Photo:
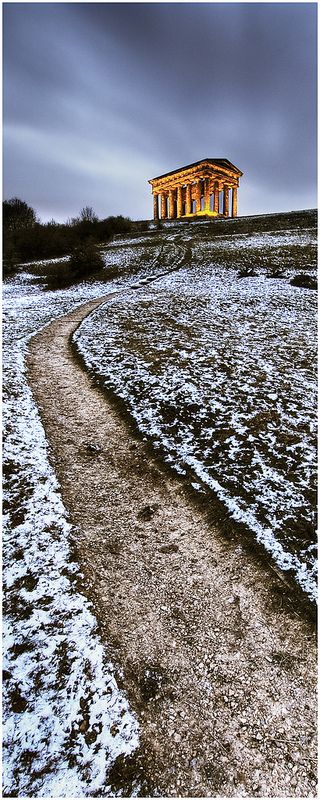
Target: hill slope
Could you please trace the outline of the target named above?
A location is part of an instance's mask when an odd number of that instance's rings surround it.
[[[107,269],[118,270],[118,278],[129,281],[137,274],[140,284],[87,318],[77,333],[74,341],[85,362],[102,384],[120,397],[140,429],[169,464],[186,477],[195,490],[206,495],[211,514],[228,529],[229,520],[235,521],[272,555],[276,564],[295,578],[309,597],[314,597],[315,531],[315,403],[316,293],[290,283],[299,273],[314,279],[316,260],[315,212],[296,212],[289,214],[184,225],[175,224],[143,235],[114,241],[105,251]]]

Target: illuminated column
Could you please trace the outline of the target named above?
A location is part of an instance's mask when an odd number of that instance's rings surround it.
[[[224,216],[228,217],[229,215],[229,187],[224,185],[223,209],[223,212]]]
[[[191,184],[188,184],[186,187],[186,214],[191,214],[192,212],[191,190]]]
[[[153,196],[153,202],[154,220],[158,221],[159,217],[158,200],[158,196],[159,195],[155,194]]]
[[[237,189],[235,186],[232,190],[232,218],[237,217]]]
[[[200,212],[201,210],[201,181],[197,181],[196,186],[196,213]]]
[[[177,216],[178,218],[182,216],[183,212],[182,201],[182,186],[179,185],[177,188]]]
[[[219,214],[219,184],[217,183],[215,183],[214,192],[214,213]]]
[[[166,195],[163,192],[161,195],[161,219],[166,219],[167,215],[167,214]]]
[[[174,195],[175,191],[174,189],[170,189],[169,192],[169,217],[170,219],[174,219],[175,217],[175,210]]]
[[[206,213],[210,213],[210,182],[208,178],[205,179],[204,192],[204,209]]]

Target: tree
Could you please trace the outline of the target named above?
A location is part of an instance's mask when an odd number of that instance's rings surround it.
[[[26,229],[35,225],[37,221],[35,211],[25,202],[17,198],[11,198],[13,199],[3,201],[3,222],[4,232],[9,231],[17,231]]]
[[[87,222],[94,223],[98,222],[98,217],[94,212],[92,207],[87,206],[82,208],[80,215],[79,221],[83,222]]]
[[[84,206],[81,210],[78,216],[67,220],[67,224],[72,226],[76,226],[85,223],[94,224],[98,222],[98,218],[93,209],[93,208],[89,206]]]

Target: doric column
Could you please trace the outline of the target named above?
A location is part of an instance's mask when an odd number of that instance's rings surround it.
[[[233,187],[232,192],[232,218],[237,217],[237,188],[235,187]]]
[[[214,185],[214,192],[213,209],[215,214],[219,214],[219,185],[220,184],[216,183]]]
[[[186,214],[190,214],[192,213],[192,209],[191,190],[191,184],[188,184],[186,187]]]
[[[223,192],[224,190],[223,205],[223,212],[224,216],[228,217],[229,215],[229,187],[225,186],[224,185]]]
[[[183,212],[182,201],[182,186],[178,186],[177,189],[177,216],[178,218],[182,216]]]
[[[201,210],[201,181],[197,181],[196,186],[196,213],[200,212]]]
[[[166,198],[166,194],[162,192],[161,197],[161,219],[165,219],[167,216]]]
[[[170,219],[174,219],[175,217],[175,209],[174,198],[175,190],[173,189],[169,189],[169,217]]]
[[[217,183],[215,183],[214,192],[214,212],[217,214],[219,214],[219,184]]]
[[[158,198],[158,197],[157,193],[156,195],[155,193],[153,196],[153,205],[154,219],[156,222],[159,218]]]
[[[204,209],[206,213],[210,213],[210,182],[208,178],[205,179],[204,190]]]

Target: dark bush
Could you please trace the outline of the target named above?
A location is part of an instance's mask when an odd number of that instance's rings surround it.
[[[237,272],[237,277],[241,278],[250,277],[255,277],[256,275],[254,268],[249,265],[247,265],[243,267]]]
[[[300,274],[293,277],[290,281],[290,285],[308,289],[317,290],[317,282],[316,278],[309,274]]]
[[[13,243],[10,239],[6,244],[3,254],[3,276],[4,278],[14,274],[19,261],[19,259]]]
[[[44,273],[42,271],[42,276],[46,283],[48,289],[52,289],[65,288],[85,279],[90,277],[105,268],[105,262],[103,257],[97,248],[95,241],[90,239],[85,242],[78,244],[74,247],[68,260],[59,262],[55,264],[53,263],[47,265],[43,265]]]
[[[285,273],[283,269],[275,266],[273,267],[269,268],[269,269],[266,275],[266,278],[283,278],[285,277]]]
[[[74,247],[69,258],[69,269],[78,277],[84,277],[104,268],[105,264],[104,258],[98,250],[94,240],[89,238],[85,243],[82,243]]]

